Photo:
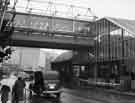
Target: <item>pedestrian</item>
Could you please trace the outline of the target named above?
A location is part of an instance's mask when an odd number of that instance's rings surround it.
[[[17,77],[19,78],[16,80],[14,85],[12,89],[12,102],[15,103],[20,103],[18,102],[23,100],[24,90],[25,85],[26,85],[24,81],[21,77]]]
[[[9,97],[10,87],[6,85],[3,85],[1,89],[1,102],[3,103],[7,103]]]

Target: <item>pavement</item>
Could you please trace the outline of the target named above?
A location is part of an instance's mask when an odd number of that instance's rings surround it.
[[[102,85],[99,85],[99,82],[97,86],[96,84],[98,83],[96,82],[97,83],[92,83],[88,85],[87,84],[85,85],[81,85],[77,87],[85,89],[91,89],[91,88],[100,90],[100,89],[105,92],[108,92],[114,94],[120,95],[131,96],[135,96],[135,90],[132,90],[126,91],[127,90],[123,91],[125,90],[116,89],[112,88],[114,89],[108,88],[106,87],[108,86],[103,86],[104,81],[103,83],[102,81]],[[88,81],[82,80],[80,81],[84,81],[84,83],[89,81],[87,80]],[[101,84],[101,83],[100,82],[100,84]]]
[[[74,89],[68,88],[64,88],[64,92],[67,92],[71,94],[76,95],[80,97],[82,97],[88,99],[93,99],[98,101],[102,101],[104,103],[135,103],[135,93],[131,92],[121,92],[117,90],[112,89],[108,89],[102,88],[93,87],[91,88],[72,88]]]

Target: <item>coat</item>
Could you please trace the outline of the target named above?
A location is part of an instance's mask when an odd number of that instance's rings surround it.
[[[8,96],[10,91],[10,87],[5,85],[3,85],[1,89],[1,101],[8,101],[8,97],[10,96]]]
[[[26,84],[25,83],[23,80],[16,80],[16,81],[13,87],[12,92],[12,93],[14,97],[14,99],[21,100],[23,100],[24,88]]]

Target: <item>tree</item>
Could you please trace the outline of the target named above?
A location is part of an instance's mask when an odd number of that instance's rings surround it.
[[[1,45],[0,58],[0,62],[3,62],[4,60],[8,60],[11,56],[13,50],[11,49],[13,48],[6,46],[8,47],[2,47]]]

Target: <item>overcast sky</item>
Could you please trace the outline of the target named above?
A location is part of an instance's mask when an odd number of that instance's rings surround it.
[[[135,0],[49,0],[57,3],[62,3],[72,5],[80,6],[88,8],[91,8],[94,13],[99,17],[105,17],[103,16],[113,17],[122,18],[131,19],[135,19],[135,12],[134,14],[135,6]],[[37,1],[39,2],[42,1],[40,2],[45,1],[50,1],[48,0],[29,0],[32,1]],[[21,6],[22,4],[26,5],[26,3],[22,3],[22,1],[28,1],[26,0],[19,0]],[[38,6],[41,6],[37,4],[36,6],[40,7]],[[45,8],[45,6],[42,2],[41,4],[43,4]],[[10,0],[12,1],[14,0]]]
[[[121,18],[134,19],[135,19],[135,12],[134,14],[135,6],[135,0],[58,0],[60,1],[64,1],[77,5],[86,6],[84,7],[89,7],[94,11],[97,16],[101,17],[108,16]]]

